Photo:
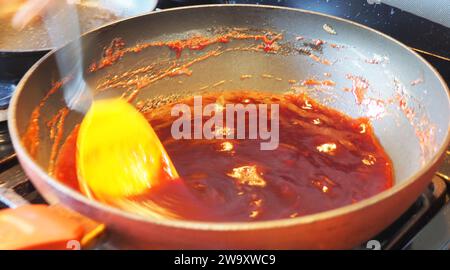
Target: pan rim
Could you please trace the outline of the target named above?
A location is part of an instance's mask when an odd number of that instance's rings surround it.
[[[66,186],[51,176],[32,159],[20,141],[15,118],[18,98],[24,89],[25,82],[41,64],[53,53],[58,49],[50,51],[30,68],[19,83],[11,101],[8,113],[8,125],[14,147],[20,160],[50,186],[64,195],[84,205],[95,208],[96,210],[119,216],[129,220],[176,228],[215,231],[235,231],[258,230],[281,228],[314,223],[344,215],[369,207],[396,194],[419,179],[423,175],[433,167],[437,165],[450,143],[450,122],[448,126],[444,142],[428,163],[418,170],[410,177],[386,190],[356,203],[317,213],[298,217],[263,221],[241,222],[215,222],[184,220],[159,219],[141,216],[89,199],[80,193]],[[293,8],[265,5],[243,4],[219,4],[215,5],[203,5],[173,8],[153,12],[116,21],[85,33],[81,37],[103,28],[109,27],[120,22],[144,16],[177,10],[204,8],[235,7],[275,9],[311,14],[324,17],[353,25],[366,31],[370,31],[402,47],[411,53],[430,69],[439,81],[446,93],[448,103],[450,104],[449,88],[438,71],[421,56],[399,41],[379,31],[358,23],[338,17],[317,12]]]

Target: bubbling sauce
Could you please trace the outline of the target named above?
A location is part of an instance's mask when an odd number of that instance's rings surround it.
[[[261,139],[210,139],[185,139],[175,140],[171,134],[171,125],[178,117],[171,116],[171,110],[174,104],[181,103],[189,105],[193,111],[194,98],[190,97],[156,108],[148,109],[143,112],[155,130],[165,147],[180,175],[192,202],[183,202],[171,197],[173,193],[163,189],[149,190],[149,194],[128,199],[136,203],[144,203],[150,199],[158,204],[158,197],[175,203],[163,205],[177,213],[177,218],[191,220],[226,221],[249,221],[291,218],[320,212],[351,204],[372,196],[392,186],[393,182],[392,163],[375,136],[368,119],[364,118],[354,119],[337,111],[320,104],[303,94],[277,94],[252,91],[229,91],[225,92],[208,93],[202,96],[203,105],[214,103],[221,105],[228,104],[279,104],[279,146],[274,150],[260,150]],[[77,129],[76,127],[61,148],[55,166],[54,176],[72,188],[78,189],[75,158]],[[184,205],[201,205],[202,207],[194,211]],[[209,118],[203,117],[204,124]],[[246,124],[249,119],[246,113]]]

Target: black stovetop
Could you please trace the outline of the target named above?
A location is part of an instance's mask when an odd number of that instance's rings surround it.
[[[375,0],[366,1],[362,0],[292,0],[228,1],[222,0],[210,1],[198,0],[194,1],[176,0],[161,0],[156,8],[163,9],[181,6],[205,4],[224,4],[228,3],[273,5],[291,7],[321,12],[351,20],[371,27],[387,34],[399,40],[412,48],[419,49],[421,55],[433,65],[441,74],[449,85],[450,83],[450,29],[444,26],[385,4],[369,4]],[[381,249],[450,249],[450,206],[449,199],[450,189],[446,187],[450,183],[445,175],[450,175],[450,159],[447,159],[441,169],[439,176],[435,176],[430,185],[410,208],[393,224],[380,234],[372,239],[379,241]],[[8,187],[14,195],[13,199],[0,193],[0,209],[14,204],[15,195],[19,195],[19,200],[25,200],[32,203],[44,203],[44,201],[24,174],[14,157],[14,153],[9,141],[5,122],[0,122],[0,186]],[[2,89],[9,92],[11,81],[7,81],[7,89]],[[368,248],[364,242],[358,249]],[[21,78],[16,78],[16,82]]]

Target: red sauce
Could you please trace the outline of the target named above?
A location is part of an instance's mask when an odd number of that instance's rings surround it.
[[[70,187],[79,190],[77,174],[76,165],[76,144],[79,127],[78,124],[69,135],[60,149],[57,160],[56,160],[53,174],[55,178],[62,181]]]
[[[346,74],[347,79],[351,80],[352,82],[352,87],[350,91],[352,92],[355,98],[355,100],[357,104],[361,104],[363,101],[367,92],[369,87],[369,83],[367,79],[366,79],[361,76],[356,76],[348,74],[347,76]]]
[[[53,142],[50,154],[49,164],[49,168],[48,169],[51,174],[52,171],[53,173],[55,160],[58,153],[58,148],[60,144],[63,137],[63,131],[65,120],[69,112],[69,108],[63,107],[65,108],[60,109],[56,115],[48,122],[47,121],[47,125],[50,129],[50,138]]]
[[[176,53],[176,58],[180,57],[183,50],[187,49],[199,51],[213,44],[227,43],[233,40],[250,40],[261,41],[260,49],[267,52],[277,51],[279,47],[274,43],[283,38],[282,34],[250,34],[243,32],[234,30],[223,34],[212,37],[208,37],[200,35],[194,36],[189,38],[164,42],[160,41],[141,43],[129,48],[125,48],[125,44],[122,38],[115,38],[108,47],[104,48],[102,58],[98,61],[91,64],[88,69],[89,72],[95,72],[108,66],[112,65],[128,53],[138,53],[147,48],[152,47],[167,47]]]
[[[48,99],[54,94],[66,83],[70,80],[70,77],[67,77],[53,84],[52,87],[43,98],[42,98],[37,107],[35,107],[31,115],[29,123],[25,132],[22,138],[22,141],[32,157],[36,157],[36,156],[40,142],[39,137],[40,130],[39,125],[39,121],[41,114],[41,110],[45,105]]]
[[[321,81],[313,79],[306,79],[308,80],[304,80],[302,83],[303,86],[314,86],[318,85],[329,86],[334,86],[337,84],[334,81],[330,80],[325,80]]]
[[[288,94],[273,94],[250,91],[214,93],[203,95],[203,106],[221,100],[225,103],[244,104],[279,103],[280,123],[280,146],[274,151],[260,151],[261,140],[214,139],[186,140],[173,140],[171,133],[171,123],[178,118],[170,116],[171,104],[147,111],[145,115],[159,136],[179,173],[190,197],[186,196],[189,201],[162,205],[174,210],[184,219],[219,221],[241,221],[266,220],[295,217],[319,212],[354,203],[374,195],[392,186],[393,182],[392,166],[389,158],[374,135],[371,126],[366,118],[354,119],[319,104],[304,95]],[[55,167],[55,177],[73,188],[78,188],[77,183],[75,157],[77,129],[75,128],[62,147],[58,156]],[[151,200],[178,201],[173,193],[162,190],[149,190],[149,194],[130,199],[139,202]],[[202,205],[203,215],[184,205]],[[178,101],[193,107],[193,97]],[[203,123],[209,119],[204,116]]]

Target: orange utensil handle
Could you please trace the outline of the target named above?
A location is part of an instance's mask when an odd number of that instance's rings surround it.
[[[26,205],[13,209],[0,210],[0,249],[80,249],[87,242],[86,235],[90,239],[92,235],[92,227],[98,234],[104,230],[104,225],[96,223],[70,210],[58,206],[36,205]]]

